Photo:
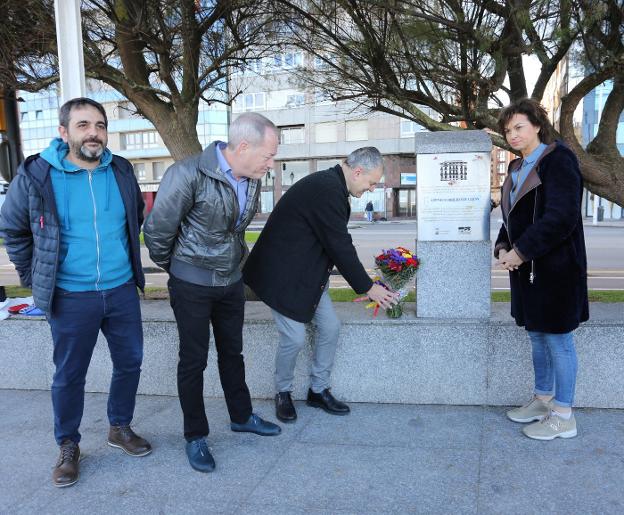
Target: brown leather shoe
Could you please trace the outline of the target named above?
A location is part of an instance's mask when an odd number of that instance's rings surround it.
[[[108,438],[108,445],[121,449],[126,453],[132,456],[139,457],[147,455],[152,452],[152,447],[146,440],[140,437],[128,426],[110,426]]]
[[[65,487],[70,486],[77,482],[79,477],[79,470],[80,450],[78,444],[70,440],[65,440],[61,443],[60,450],[60,455],[53,471],[52,479],[55,487]]]

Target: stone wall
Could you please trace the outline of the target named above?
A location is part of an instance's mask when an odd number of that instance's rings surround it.
[[[337,310],[343,324],[333,375],[333,390],[339,398],[354,402],[472,405],[501,405],[520,404],[530,396],[532,379],[529,341],[524,330],[515,326],[509,317],[507,304],[494,304],[491,319],[416,319],[411,305],[403,319],[390,320],[381,315],[376,319],[360,305],[337,303]],[[592,319],[576,331],[579,364],[576,406],[624,408],[624,306],[591,304]],[[49,389],[53,373],[51,340],[47,322],[42,319],[14,319],[0,322],[0,389]],[[145,342],[144,361],[139,393],[175,396],[178,335],[172,313],[166,300],[143,302]],[[267,308],[259,302],[248,302],[244,334],[247,381],[254,398],[273,398],[273,367],[277,333]],[[111,365],[105,340],[100,336],[87,379],[87,391],[106,393],[110,379]],[[303,399],[307,390],[311,348],[309,344],[298,360],[294,398]],[[217,373],[215,349],[211,344],[205,380],[205,396],[219,398],[222,394]]]

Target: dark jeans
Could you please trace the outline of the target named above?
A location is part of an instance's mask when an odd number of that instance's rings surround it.
[[[143,354],[143,335],[139,299],[136,286],[133,281],[105,291],[74,292],[58,289],[54,293],[53,314],[48,317],[54,345],[53,358],[56,369],[51,390],[53,406],[55,439],[59,444],[65,439],[80,442],[79,428],[83,412],[85,379],[100,328],[107,341],[113,365],[113,370],[107,409],[110,425],[129,425],[133,416]]]
[[[242,351],[242,331],[244,316],[244,288],[242,280],[228,286],[211,287],[196,285],[171,276],[168,283],[171,304],[176,318],[180,341],[177,377],[179,398],[184,417],[184,436],[188,441],[208,435],[209,427],[205,411],[203,396],[203,374],[206,367],[211,323],[215,341],[220,379],[231,421],[238,423],[246,423],[252,412],[250,394],[245,381],[245,372]]]

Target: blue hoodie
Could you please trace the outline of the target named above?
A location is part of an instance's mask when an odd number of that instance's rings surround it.
[[[39,155],[51,165],[50,173],[59,218],[60,234],[60,247],[56,286],[69,291],[89,291],[110,289],[125,283],[133,277],[130,256],[125,209],[111,165],[113,155],[106,147],[97,167],[91,171],[83,169],[66,159],[70,147],[61,138],[57,138]]]

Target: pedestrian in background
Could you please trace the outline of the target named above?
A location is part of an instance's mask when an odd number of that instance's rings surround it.
[[[368,222],[373,222],[373,218],[374,208],[373,203],[372,201],[368,201],[365,207],[365,211]]]
[[[551,440],[558,437],[571,438],[577,435],[576,421],[572,412],[577,374],[577,360],[573,332],[581,322],[588,320],[587,268],[581,209],[583,183],[578,162],[572,151],[559,141],[553,141],[552,130],[545,109],[533,99],[522,99],[504,108],[499,117],[499,129],[509,144],[521,157],[511,162],[502,190],[501,200],[503,223],[496,241],[494,254],[503,268],[509,271],[511,291],[511,313],[518,325],[525,327],[531,342],[535,381],[534,396],[527,405],[510,410],[507,417],[518,423],[533,423],[523,428],[523,433],[532,439]]]

